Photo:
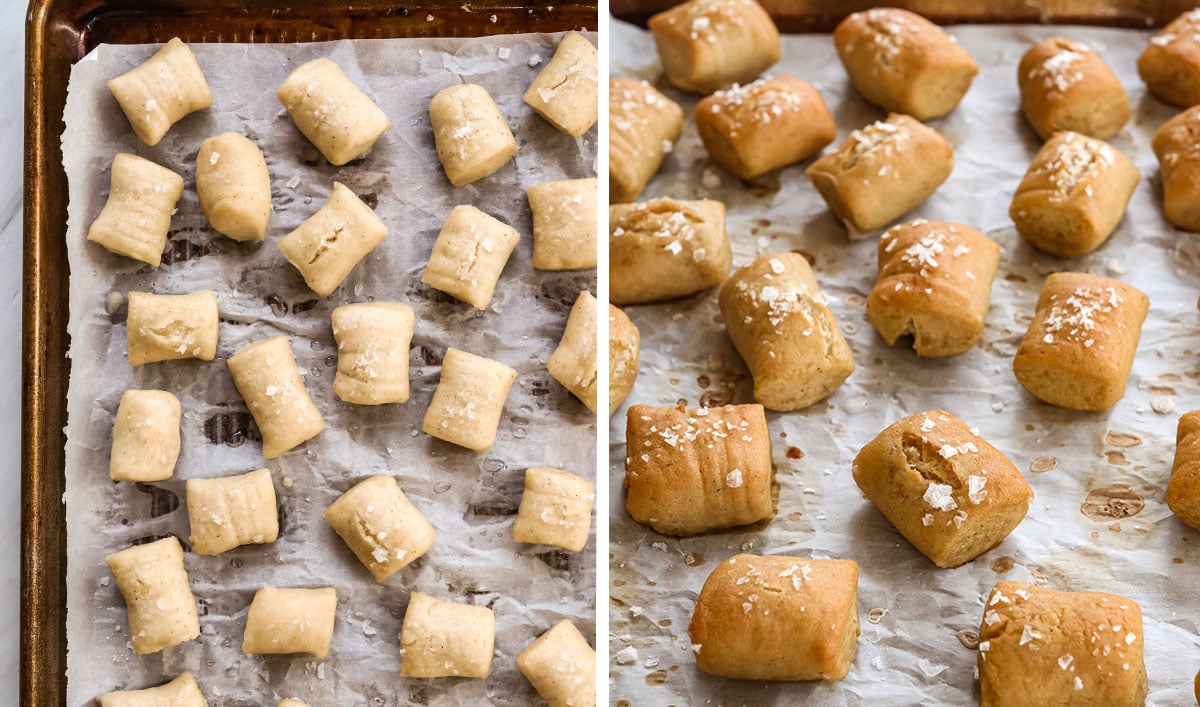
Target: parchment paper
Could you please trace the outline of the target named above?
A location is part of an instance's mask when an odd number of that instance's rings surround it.
[[[537,697],[515,666],[515,654],[554,622],[570,617],[589,638],[594,634],[595,539],[580,555],[513,543],[511,529],[527,467],[545,464],[594,478],[594,418],[545,369],[579,290],[594,288],[595,274],[534,272],[525,185],[594,174],[595,132],[577,140],[558,132],[530,110],[519,97],[555,50],[557,35],[516,35],[483,39],[372,40],[290,45],[192,45],[213,89],[214,107],[182,120],[155,149],[138,142],[104,83],[147,58],[156,46],[101,46],[73,68],[63,152],[70,182],[71,360],[67,461],[69,705],[81,705],[109,689],[151,686],[191,669],[212,705],[272,705],[288,695],[315,705],[527,704]],[[188,541],[184,481],[240,473],[264,466],[272,471],[280,506],[281,536],[274,544],[244,547],[210,558],[187,553],[185,562],[201,613],[202,638],[146,657],[130,652],[124,605],[102,557],[140,540],[171,534]],[[392,299],[408,302],[416,311],[410,402],[373,408],[344,404],[331,391],[337,356],[329,324],[331,309],[347,302]],[[365,157],[341,168],[329,166],[295,128],[274,95],[276,87],[300,62],[328,55],[388,113],[394,125]],[[286,333],[328,428],[315,439],[274,461],[263,460],[260,442],[245,439],[250,420],[224,364],[229,355],[252,340]],[[84,242],[87,228],[106,200],[111,159],[119,151],[132,151],[180,172],[188,185],[172,223],[170,256],[157,271]],[[376,583],[322,518],[323,509],[355,482],[377,473],[394,474],[408,497],[437,529],[438,541],[427,555],[383,584]],[[400,679],[398,634],[410,590],[492,607],[497,614],[496,659],[488,679]],[[274,210],[265,244],[239,244],[208,229],[194,191],[194,159],[203,138],[228,130],[241,131],[264,149],[271,174]],[[316,297],[274,243],[322,206],[336,178],[364,198],[388,225],[391,236],[362,262],[331,297]],[[438,378],[441,358],[449,345],[496,359],[518,370],[493,449],[478,455],[418,433]],[[429,100],[441,88],[461,82],[481,83],[494,96],[521,145],[517,157],[492,177],[457,190],[449,185],[436,157],[427,115]],[[443,219],[459,203],[471,203],[516,227],[523,234],[487,311],[479,312],[419,282]],[[179,293],[206,288],[217,289],[222,320],[217,360],[165,362],[132,369],[126,364],[123,294],[131,290]],[[123,390],[153,386],[177,393],[183,404],[183,450],[173,479],[149,485],[110,482],[106,473],[113,417]],[[265,586],[336,586],[339,601],[332,651],[325,662],[301,656],[246,656],[240,651],[246,611],[255,590]]]
[[[946,219],[974,226],[1002,245],[1002,261],[982,342],[968,353],[948,359],[919,360],[908,346],[887,347],[865,318],[864,302],[876,277],[876,236],[852,243],[804,176],[800,166],[746,187],[707,158],[690,115],[697,99],[668,89],[688,116],[683,137],[644,196],[713,197],[727,203],[735,267],[759,254],[801,249],[815,257],[815,272],[852,349],[858,370],[829,400],[797,414],[767,413],[781,490],[777,516],[765,530],[686,539],[664,538],[631,521],[623,506],[624,409],[611,425],[612,605],[613,701],[622,704],[977,705],[976,651],[963,647],[955,632],[979,629],[983,599],[997,580],[1027,580],[1062,589],[1110,591],[1132,597],[1143,608],[1151,705],[1190,705],[1192,678],[1200,667],[1195,598],[1200,537],[1173,517],[1163,502],[1178,414],[1197,406],[1197,291],[1200,286],[1200,240],[1174,229],[1162,218],[1160,177],[1148,139],[1175,110],[1147,96],[1134,65],[1150,33],[1077,27],[977,26],[949,30],[977,59],[981,72],[956,112],[932,123],[955,147],[955,168],[949,180],[908,218]],[[1008,202],[1040,143],[1020,115],[1015,67],[1028,45],[1056,34],[1083,40],[1107,60],[1128,90],[1135,118],[1110,142],[1135,162],[1143,175],[1127,214],[1107,245],[1086,258],[1065,261],[1036,252],[1019,238],[1007,216]],[[717,563],[742,550],[760,553],[857,559],[862,631],[853,668],[844,681],[813,684],[769,684],[718,679],[697,671],[686,629],[699,588]],[[1037,495],[1027,518],[1002,545],[959,570],[940,570],[905,541],[856,489],[849,468],[860,447],[902,416],[941,407],[968,421],[1024,471]],[[1010,362],[1029,321],[1045,275],[1057,270],[1086,270],[1123,280],[1146,292],[1152,303],[1125,398],[1110,413],[1077,413],[1041,404],[1018,387]],[[752,402],[750,380],[721,323],[714,290],[680,302],[627,310],[643,334],[640,375],[629,403],[726,402],[715,391],[730,391],[733,402]],[[817,85],[838,122],[838,145],[851,131],[883,116],[850,86],[828,34],[784,37],[783,59],[769,74],[793,73]],[[629,25],[613,22],[613,75],[644,78],[664,87],[650,35]],[[1139,514],[1118,520],[1080,512],[1090,492],[1123,483],[1145,501]]]

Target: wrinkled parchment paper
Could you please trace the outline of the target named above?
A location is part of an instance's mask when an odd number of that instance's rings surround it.
[[[138,142],[104,83],[147,58],[156,46],[101,46],[73,68],[63,149],[70,182],[71,356],[67,461],[69,705],[81,705],[107,690],[151,686],[191,669],[212,705],[271,705],[290,695],[314,705],[527,704],[537,696],[515,667],[515,655],[559,619],[571,618],[589,638],[594,634],[595,540],[580,555],[513,543],[511,529],[527,467],[548,464],[594,478],[594,417],[545,371],[578,292],[595,287],[594,273],[535,273],[525,185],[594,175],[595,132],[577,140],[557,131],[529,109],[519,97],[555,50],[557,35],[522,35],[466,40],[373,40],[291,45],[192,45],[214,91],[214,107],[184,119],[153,149]],[[136,541],[169,534],[188,540],[184,482],[190,478],[225,476],[266,466],[273,473],[282,523],[279,541],[206,557],[188,553],[185,562],[200,607],[202,638],[147,657],[128,649],[126,610],[102,558]],[[411,360],[412,398],[407,404],[367,407],[344,404],[331,391],[337,356],[329,324],[331,309],[347,302],[393,299],[413,305],[417,320]],[[277,85],[302,61],[328,55],[384,109],[394,125],[365,157],[341,168],[331,167],[295,128],[274,95]],[[259,441],[245,439],[250,422],[224,362],[246,343],[279,333],[286,333],[328,427],[319,437],[275,460],[264,461]],[[107,198],[110,161],[118,151],[132,151],[182,173],[188,184],[173,221],[168,257],[157,271],[85,242],[86,229]],[[322,518],[323,509],[355,482],[378,473],[390,474],[438,532],[430,553],[383,584],[376,583]],[[497,617],[496,658],[488,679],[401,679],[398,635],[410,590],[494,608]],[[274,211],[265,244],[239,244],[208,229],[194,190],[194,159],[203,138],[228,130],[243,132],[263,148],[271,172]],[[391,233],[328,299],[315,296],[274,243],[322,206],[336,178],[374,206]],[[476,455],[418,432],[439,376],[440,360],[449,345],[496,359],[518,370],[493,449]],[[461,82],[481,83],[495,98],[521,144],[516,158],[490,178],[455,190],[441,172],[427,118],[429,99],[441,88]],[[460,203],[469,203],[515,226],[523,234],[487,311],[479,312],[419,282],[443,218]],[[126,362],[123,294],[131,290],[178,293],[216,288],[222,319],[217,359],[156,363],[132,370]],[[178,394],[183,404],[183,450],[173,479],[153,484],[112,483],[106,475],[112,423],[121,393],[131,387],[160,387]],[[246,656],[240,650],[247,608],[255,590],[264,586],[335,586],[339,601],[331,655],[322,662],[306,656]]]
[[[830,399],[800,413],[767,413],[781,490],[777,517],[765,530],[686,539],[665,538],[631,521],[623,508],[624,409],[614,419],[611,432],[612,602],[613,701],[625,704],[676,704],[965,705],[978,703],[974,652],[955,637],[960,629],[978,630],[983,599],[997,580],[1031,581],[1062,589],[1111,591],[1133,597],[1143,608],[1151,705],[1190,705],[1192,678],[1200,667],[1195,598],[1200,536],[1175,519],[1163,502],[1178,414],[1196,407],[1200,239],[1172,229],[1160,214],[1161,186],[1149,136],[1175,111],[1147,95],[1134,64],[1150,33],[1074,27],[982,26],[949,29],[980,63],[980,74],[957,111],[931,124],[955,146],[955,168],[949,180],[908,218],[949,219],[974,226],[1002,245],[1003,255],[982,343],[963,356],[923,361],[904,345],[889,349],[865,318],[864,302],[876,278],[876,237],[853,243],[796,166],[746,187],[707,158],[690,117],[696,98],[668,90],[685,108],[685,134],[644,196],[716,197],[727,204],[735,267],[759,254],[800,249],[815,257],[815,273],[851,346],[858,370]],[[1085,41],[1109,62],[1128,90],[1135,117],[1111,142],[1137,164],[1143,176],[1124,220],[1107,245],[1086,258],[1064,261],[1036,252],[1018,237],[1007,215],[1008,203],[1039,144],[1020,114],[1014,67],[1029,44],[1058,34]],[[769,684],[727,680],[700,674],[690,653],[687,626],[698,590],[717,563],[740,551],[847,558],[859,561],[862,633],[852,671],[841,683]],[[859,449],[887,425],[905,415],[943,407],[975,426],[1025,473],[1037,496],[1026,519],[1002,545],[959,570],[939,570],[905,541],[856,489],[849,468]],[[1019,388],[1010,365],[1045,276],[1057,270],[1083,270],[1121,279],[1149,294],[1151,307],[1125,397],[1110,413],[1079,413],[1043,405]],[[628,308],[643,337],[640,375],[629,403],[752,402],[751,381],[722,327],[714,290],[677,303]],[[783,58],[769,73],[794,73],[816,84],[837,120],[839,144],[849,132],[883,116],[850,86],[828,35],[784,37]],[[628,25],[613,23],[613,75],[640,77],[663,86],[651,37]],[[1145,504],[1135,516],[1117,519],[1081,509],[1090,495],[1100,509],[1114,484],[1126,484]]]

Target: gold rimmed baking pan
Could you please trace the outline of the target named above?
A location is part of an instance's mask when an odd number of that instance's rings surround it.
[[[26,27],[23,379],[21,655],[20,703],[32,707],[66,704],[66,536],[63,497],[67,383],[69,376],[68,345],[67,184],[60,144],[70,67],[100,43],[162,43],[177,35],[187,42],[307,42],[349,38],[460,37],[529,32],[552,32],[597,28],[596,0],[546,0],[523,3],[492,0],[455,1],[422,0],[402,7],[377,0],[361,0],[352,5],[325,0],[299,0],[286,4],[255,0],[31,0]]]

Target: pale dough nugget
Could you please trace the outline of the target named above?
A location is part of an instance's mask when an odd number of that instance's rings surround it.
[[[495,614],[490,608],[439,600],[427,594],[413,591],[402,624],[400,636],[402,677],[426,678],[447,677],[485,678],[490,674],[493,655],[495,630]]]
[[[595,707],[597,701],[596,686],[596,654],[587,641],[571,621],[563,619],[523,649],[517,656],[517,666],[549,707]]]
[[[305,703],[300,701],[292,698],[286,698],[279,703],[278,707],[310,707]]]
[[[554,55],[523,95],[524,102],[561,132],[577,137],[583,135],[598,121],[598,51],[589,41],[577,32],[569,32],[561,39]]]
[[[426,553],[435,544],[436,536],[434,528],[404,494],[393,477],[386,475],[376,475],[358,483],[339,497],[324,511],[324,518],[379,583],[384,581]]]
[[[168,169],[133,154],[121,153],[114,158],[111,168],[110,192],[104,207],[89,228],[87,240],[95,242],[114,253],[147,263],[154,267],[159,266],[166,244],[172,216],[184,187],[183,177]]]
[[[610,302],[619,305],[649,303],[689,296],[720,284],[728,275],[732,260],[731,245],[725,229],[725,207],[723,203],[708,199],[689,201],[662,198],[636,204],[615,204],[610,207]]]
[[[1107,143],[1075,132],[1057,133],[1040,149],[1014,194],[1009,213],[1020,235],[1037,248],[1059,257],[1078,257],[1094,251],[1104,243],[1116,228],[1139,181],[1139,171],[1128,158]]]
[[[1023,56],[1018,67],[1018,81],[1024,114],[1033,130],[1045,140],[1058,131],[1075,131],[1099,139],[1105,139],[1117,133],[1132,116],[1128,98],[1119,80],[1101,57],[1082,43],[1062,38],[1050,38],[1032,46]]]
[[[160,390],[128,390],[122,396],[115,419],[109,469],[110,478],[115,481],[151,482],[165,480],[172,476],[179,455],[181,444],[180,426],[181,406],[179,399],[172,393]]]
[[[210,289],[183,295],[160,295],[144,292],[129,292],[126,334],[129,365],[134,367],[160,361],[193,358],[210,361],[214,358],[219,334],[219,313],[216,293]]]
[[[1175,116],[1160,127],[1153,137],[1152,147],[1159,162],[1162,179],[1164,216],[1177,228],[1200,233],[1200,106],[1187,110]]]
[[[265,586],[257,591],[248,610],[243,642],[243,652],[247,654],[280,654],[305,653],[324,660],[328,654],[334,630],[337,601],[336,590],[332,587],[314,588],[280,588]]]
[[[882,227],[909,212],[931,195],[949,176],[953,168],[953,150],[947,141],[937,132],[906,115],[892,113],[884,120],[855,131],[834,152],[824,155],[807,168],[806,175],[819,192],[833,214],[859,233],[869,232]]]
[[[987,599],[980,628],[977,666],[981,691],[980,707],[1020,707],[1036,705],[1139,707],[1144,704],[1149,687],[1143,658],[1142,613],[1137,603],[1125,597],[1108,593],[1060,591],[1020,582],[998,582]]]
[[[634,405],[627,411],[626,507],[632,518],[665,535],[684,536],[750,525],[775,516],[774,473],[764,410],[761,405],[730,405],[712,408],[688,409]]]
[[[200,632],[196,603],[183,562],[183,550],[177,538],[171,535],[160,540],[130,547],[124,550],[107,555],[106,562],[127,605],[129,631],[133,652],[140,654],[153,653],[198,637]]]
[[[578,297],[568,317],[567,324],[559,344],[549,359],[547,367],[552,376],[595,414],[597,406],[597,301],[589,292],[583,291]]]
[[[1137,63],[1138,72],[1152,94],[1165,102],[1184,108],[1200,104],[1200,10],[1193,9],[1182,14],[1149,40],[1146,48],[1139,57]]]
[[[336,181],[329,198],[321,208],[298,227],[278,242],[279,249],[301,274],[309,288],[319,295],[328,296],[336,289],[363,258],[388,236],[388,229],[371,208],[359,199],[351,190]]]
[[[737,679],[787,681],[840,680],[848,674],[855,657],[860,630],[857,599],[858,565],[855,561],[838,559],[810,559],[788,556],[763,556],[740,554],[721,562],[707,578],[697,599],[688,632],[699,669],[710,674]]]
[[[598,182],[596,177],[545,183],[527,187],[526,192],[533,218],[533,266],[540,270],[574,270],[596,268],[598,256]]]
[[[196,165],[196,189],[203,212],[214,230],[236,241],[264,240],[271,211],[271,183],[264,155],[257,145],[241,134],[227,132],[204,140],[198,153]]]
[[[850,15],[834,30],[833,39],[839,56],[854,86],[869,101],[887,111],[908,114],[919,120],[927,120],[945,115],[954,110],[968,90],[979,69],[971,54],[939,27],[920,15],[899,8],[876,8]]]
[[[314,437],[324,429],[325,423],[308,393],[286,336],[274,336],[246,345],[227,360],[227,364],[237,388],[257,424],[263,440],[263,454],[266,459],[275,458]]]
[[[698,132],[709,155],[724,168],[742,180],[750,180],[772,171],[804,160],[820,151],[836,138],[836,128],[833,118],[821,96],[811,84],[792,75],[782,75],[717,92],[697,103],[694,114]]]
[[[397,302],[368,302],[345,305],[335,308],[332,313],[332,329],[338,352],[338,364],[333,386],[334,393],[345,402],[363,405],[375,405],[406,402],[410,398],[409,349],[414,329],[414,312],[410,306]]]
[[[735,83],[749,83],[778,61],[781,55],[780,35],[768,12],[754,0],[690,0],[650,17],[646,26],[652,32],[665,75],[676,87],[694,93],[707,94]]]
[[[643,191],[650,180],[658,171],[666,155],[682,133],[683,113],[680,106],[643,80],[613,77],[609,83],[610,100],[609,111],[609,163],[610,203],[631,202]]]
[[[126,73],[111,80],[107,84],[126,116],[136,135],[148,145],[155,146],[175,123],[192,112],[209,108],[212,103],[212,96],[202,71],[189,47],[177,37],[169,41],[148,60]]]
[[[548,467],[532,467],[526,471],[523,491],[513,531],[515,542],[552,545],[574,552],[579,552],[585,547],[589,536],[595,491],[593,484],[577,475],[561,470]]]
[[[893,227],[884,233],[878,244],[878,279],[866,302],[867,317],[885,341],[893,346],[900,337],[912,335],[914,351],[921,357],[950,356],[965,352],[977,343],[983,332],[990,304],[990,293],[1000,259],[1000,246],[973,228],[949,222],[917,220]]]
[[[499,362],[450,347],[443,358],[441,377],[423,421],[422,431],[443,440],[479,452],[485,451],[493,445],[505,400],[517,374],[515,370]]]
[[[1123,397],[1149,304],[1148,298],[1139,290],[1117,281],[1091,274],[1059,272],[1048,276],[1039,296],[1034,316],[1013,360],[1014,375],[1028,392],[1050,404],[1077,410],[1107,410]]]
[[[497,282],[510,256],[520,239],[520,234],[517,230],[473,206],[460,204],[454,208],[443,224],[422,277],[423,282],[481,310],[486,309],[491,300]]]
[[[862,492],[903,536],[940,568],[959,567],[1000,544],[1024,518],[1033,499],[1032,489],[1016,467],[1005,456],[956,417],[939,409],[907,417],[889,426],[859,452],[852,465],[853,478]]]
[[[610,418],[623,404],[632,390],[638,374],[640,347],[640,332],[627,315],[621,309],[609,304],[609,414]]]
[[[215,555],[243,545],[271,543],[276,540],[279,532],[276,496],[270,471],[266,469],[259,469],[242,475],[207,479],[189,479],[186,484],[187,504],[193,552],[203,555]]]
[[[347,77],[335,62],[327,58],[319,58],[307,62],[296,68],[277,89],[277,98],[285,107],[296,126],[333,166],[343,165],[367,152],[382,134],[391,127],[391,122],[381,109]]]
[[[184,672],[169,682],[154,687],[137,690],[129,690],[115,691],[96,697],[97,707],[208,707],[208,704],[200,690],[193,675],[189,672]]]
[[[1166,503],[1182,522],[1196,530],[1200,530],[1200,411],[1192,411],[1181,416],[1178,422],[1175,453],[1171,475],[1166,488]]]
[[[753,376],[755,400],[771,410],[789,411],[803,409],[831,395],[853,372],[855,367],[850,350],[805,257],[791,252],[763,255],[743,265],[720,287],[718,302],[727,332]]]
[[[518,145],[503,115],[486,89],[474,84],[463,84],[442,89],[431,101],[429,111],[438,156],[447,177],[455,187],[471,183],[495,173],[517,153]]]

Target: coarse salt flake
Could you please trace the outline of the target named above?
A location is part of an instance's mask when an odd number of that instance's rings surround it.
[[[953,488],[947,484],[939,484],[935,482],[931,482],[927,488],[923,497],[924,501],[936,510],[947,511],[953,510],[957,508],[957,504],[953,497]]]
[[[979,505],[987,495],[985,488],[987,478],[981,475],[972,475],[968,477],[968,497],[972,504]]]

